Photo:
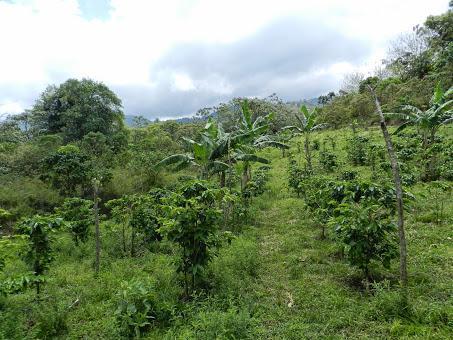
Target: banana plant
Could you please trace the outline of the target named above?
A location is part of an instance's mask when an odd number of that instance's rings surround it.
[[[237,133],[232,136],[236,149],[234,155],[234,160],[243,162],[243,169],[241,185],[243,191],[251,178],[251,163],[256,162],[268,164],[270,160],[256,155],[256,150],[268,147],[276,147],[284,149],[290,148],[285,144],[273,139],[271,135],[266,134],[270,127],[270,123],[274,117],[274,113],[270,113],[265,116],[260,116],[253,121],[252,117],[252,113],[249,107],[248,99],[243,99],[241,103],[240,119],[237,128]]]
[[[430,147],[434,144],[436,134],[441,126],[453,122],[453,99],[449,99],[453,93],[453,87],[451,87],[445,93],[441,87],[439,82],[435,89],[432,97],[430,101],[430,107],[424,111],[414,106],[406,105],[402,107],[402,113],[385,113],[384,115],[389,118],[394,118],[404,121],[395,131],[394,134],[397,134],[409,126],[415,126],[421,135],[422,141],[422,149],[424,150],[425,172],[423,176],[425,180],[431,180],[437,177],[435,169],[436,158],[435,151]]]
[[[220,173],[221,177],[220,183],[223,187],[225,183],[225,171],[235,163],[240,161],[244,163],[243,172],[243,188],[251,178],[250,163],[253,162],[270,163],[267,159],[254,155],[259,148],[272,147],[288,148],[288,146],[272,139],[271,136],[265,134],[269,128],[273,113],[263,117],[259,117],[254,121],[252,121],[252,114],[249,108],[247,99],[241,102],[241,116],[236,130],[228,133],[223,130],[222,125],[217,123],[213,120],[209,119],[201,134],[201,137],[199,142],[186,138],[183,139],[191,146],[191,151],[184,154],[178,154],[172,155],[162,160],[155,165],[157,169],[165,166],[174,165],[174,170],[178,171],[191,166],[198,167],[201,179],[206,179],[212,174]]]
[[[422,146],[424,150],[434,142],[435,135],[439,128],[443,125],[453,122],[453,99],[448,99],[453,93],[453,87],[452,87],[444,93],[441,87],[439,82],[435,89],[432,97],[430,101],[430,107],[424,111],[412,105],[406,105],[402,107],[402,113],[383,113],[386,117],[403,121],[393,134],[397,134],[409,126],[416,126],[422,137]]]
[[[162,160],[155,165],[156,169],[166,166],[174,165],[174,170],[177,171],[193,166],[199,169],[199,177],[202,179],[207,179],[211,174],[221,172],[228,169],[229,165],[219,159],[223,157],[226,150],[222,151],[220,146],[224,144],[227,137],[222,128],[217,123],[210,119],[204,128],[199,142],[183,137],[183,138],[190,147],[192,151],[182,154],[174,154]]]
[[[295,116],[299,124],[297,125],[287,126],[282,129],[285,130],[290,130],[293,132],[293,136],[302,135],[305,137],[304,143],[305,155],[307,163],[308,170],[312,173],[312,164],[310,146],[310,134],[314,131],[321,129],[327,126],[327,124],[318,124],[317,120],[318,118],[318,110],[316,107],[310,110],[303,104],[300,108],[301,115],[295,114]]]

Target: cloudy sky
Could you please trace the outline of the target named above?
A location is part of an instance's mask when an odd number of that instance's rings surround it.
[[[105,83],[122,98],[125,114],[141,114],[149,118],[163,118],[187,116],[206,106],[210,106],[237,96],[266,96],[275,93],[286,100],[316,97],[330,90],[338,89],[344,74],[357,70],[368,72],[384,57],[388,42],[399,34],[424,21],[427,15],[443,13],[448,7],[448,0],[318,0],[314,1],[292,0],[230,0],[226,1],[200,0],[0,0],[0,115],[5,112],[16,113],[30,107],[48,84],[59,84],[67,79],[88,77]]]

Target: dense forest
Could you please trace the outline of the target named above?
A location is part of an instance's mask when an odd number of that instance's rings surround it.
[[[453,331],[452,265],[453,183],[453,108],[453,6],[444,15],[430,16],[410,34],[403,35],[391,45],[386,59],[371,77],[356,73],[346,77],[341,90],[320,96],[316,104],[305,102],[286,102],[274,94],[266,98],[236,98],[215,107],[201,108],[190,121],[150,121],[139,115],[130,126],[126,125],[121,99],[103,83],[89,79],[70,79],[61,84],[49,86],[27,111],[0,120],[0,339],[108,339],[131,338],[168,339],[209,339],[392,338],[449,339]]]

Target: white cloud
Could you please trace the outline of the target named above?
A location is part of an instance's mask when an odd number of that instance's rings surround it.
[[[176,73],[173,75],[174,87],[177,90],[184,91],[188,91],[195,90],[195,87],[192,80],[189,76],[185,74]]]
[[[62,82],[70,77],[88,77],[101,81],[119,90],[118,95],[123,98],[126,112],[132,113],[140,99],[124,89],[137,88],[164,96],[167,89],[169,96],[179,91],[190,93],[194,96],[211,91],[212,96],[206,95],[205,100],[210,101],[230,95],[242,86],[231,81],[230,75],[218,72],[208,74],[197,80],[184,70],[168,70],[169,76],[154,67],[167,52],[182,44],[203,44],[212,46],[236,43],[256,34],[275,21],[288,16],[300,18],[301,22],[307,21],[311,24],[299,38],[304,39],[323,27],[329,27],[352,39],[368,42],[371,53],[369,59],[357,64],[334,61],[324,67],[335,81],[328,81],[325,86],[338,84],[337,78],[347,71],[354,68],[371,69],[383,55],[386,42],[397,34],[423,21],[428,14],[439,14],[447,9],[447,0],[416,1],[410,0],[396,1],[392,0],[372,1],[346,0],[342,1],[330,0],[307,1],[287,0],[274,1],[256,0],[247,1],[181,0],[152,1],[146,0],[112,0],[108,20],[85,19],[76,0],[22,0],[13,2],[0,1],[0,39],[2,46],[0,57],[0,101],[0,112],[21,110],[31,105],[40,92],[49,84]],[[263,82],[263,92],[272,89],[272,79]],[[170,114],[170,106],[166,109],[153,102],[156,107]],[[147,112],[155,112],[155,108],[149,107]],[[267,50],[272,52],[272,46],[266,46]],[[204,105],[197,101],[192,105]],[[294,32],[286,32],[290,37]]]

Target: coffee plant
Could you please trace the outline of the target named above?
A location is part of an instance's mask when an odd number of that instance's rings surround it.
[[[163,207],[165,216],[162,220],[162,225],[159,229],[159,232],[170,240],[178,244],[181,249],[181,263],[178,270],[184,274],[185,294],[187,298],[190,292],[194,291],[197,285],[197,279],[202,273],[211,256],[212,239],[217,232],[221,219],[221,210],[217,207],[224,190],[211,188],[207,181],[193,181],[183,186],[180,191],[175,193],[165,200],[166,205]]]
[[[362,136],[358,135],[354,135],[353,137],[349,139],[346,148],[348,160],[355,166],[361,165],[365,165],[367,161],[367,148],[369,140],[367,137]]]
[[[364,200],[359,203],[348,202],[340,204],[336,210],[333,218],[330,223],[334,226],[337,239],[341,243],[344,253],[350,264],[357,267],[362,270],[366,279],[370,279],[370,265],[372,261],[380,262],[387,269],[390,265],[390,261],[397,257],[396,226],[390,219],[387,211],[377,204],[374,204],[372,200]]]
[[[334,170],[338,165],[337,160],[337,155],[332,152],[330,152],[326,150],[322,150],[319,154],[319,161],[321,165],[321,166],[325,171],[330,172]]]
[[[35,286],[38,297],[40,293],[40,286],[44,273],[49,267],[54,258],[52,246],[53,240],[54,242],[53,234],[62,224],[62,218],[57,218],[37,215],[32,218],[26,219],[19,224],[17,228],[19,233],[28,237],[28,249],[25,254],[24,261],[31,267],[36,279]]]
[[[65,220],[67,226],[76,245],[79,245],[79,241],[86,242],[88,238],[90,225],[91,226],[94,222],[92,210],[93,208],[93,201],[79,198],[67,198],[64,202],[60,208],[56,209],[56,213]]]

